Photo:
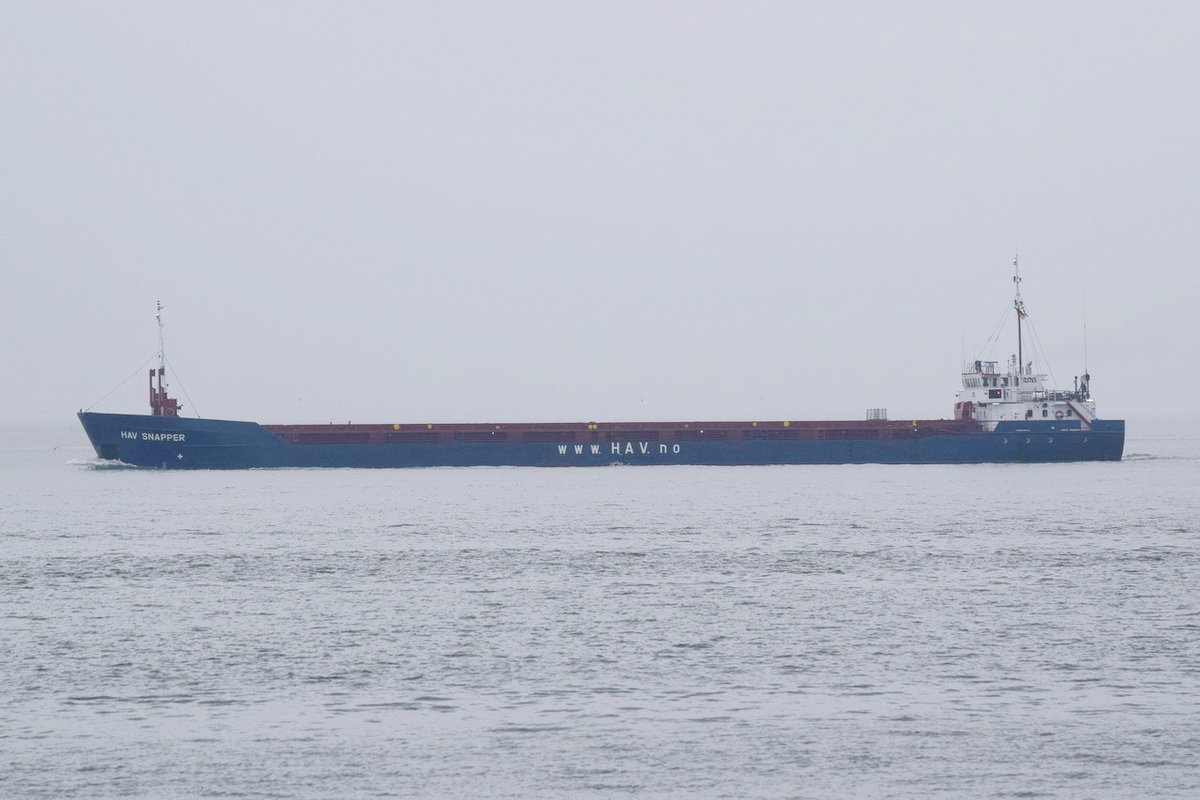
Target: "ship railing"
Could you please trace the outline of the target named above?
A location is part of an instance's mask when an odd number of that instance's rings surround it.
[[[1021,399],[1026,399],[1035,402],[1059,402],[1082,401],[1087,399],[1080,393],[1071,391],[1053,390],[1045,390],[1043,391],[1023,392]]]

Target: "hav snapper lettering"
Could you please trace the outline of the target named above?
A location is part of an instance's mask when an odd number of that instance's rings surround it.
[[[123,439],[150,441],[181,442],[186,441],[186,434],[182,433],[167,433],[149,432],[121,431],[120,434]]]

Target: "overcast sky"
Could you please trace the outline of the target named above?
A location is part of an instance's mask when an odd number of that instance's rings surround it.
[[[1191,415],[1200,380],[1196,366],[1200,199],[1200,6],[1194,3],[1016,2],[993,3],[607,2],[0,3],[0,270],[0,411],[7,422],[68,420],[76,410],[146,412],[145,362],[157,353],[154,302],[162,300],[173,389],[189,415],[273,422],[359,422],[862,418],[868,407],[887,407],[892,419],[950,416],[963,356],[1005,359],[1016,348],[1011,315],[999,349],[981,350],[1011,303],[1011,258],[1019,250],[1026,306],[1057,382],[1069,387],[1087,357],[1101,416],[1130,419]]]

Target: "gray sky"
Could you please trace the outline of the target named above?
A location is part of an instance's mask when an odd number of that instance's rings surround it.
[[[626,2],[51,3],[0,4],[0,159],[1,413],[8,422],[66,420],[78,409],[145,412],[145,371],[96,404],[157,351],[154,301],[165,303],[167,352],[187,414],[265,422],[861,418],[868,407],[886,406],[893,418],[950,416],[963,356],[977,355],[1011,301],[1010,260],[1020,250],[1025,300],[1058,384],[1068,386],[1083,367],[1085,312],[1090,372],[1101,415],[1132,420],[1188,414],[1200,389],[1195,363],[1200,172],[1199,7],[1193,3],[806,3]],[[998,359],[1016,349],[1008,333]]]

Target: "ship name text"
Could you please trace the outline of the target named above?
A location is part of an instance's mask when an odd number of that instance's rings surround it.
[[[122,439],[150,441],[182,442],[186,441],[186,434],[182,433],[165,433],[149,432],[121,431],[120,435]]]

